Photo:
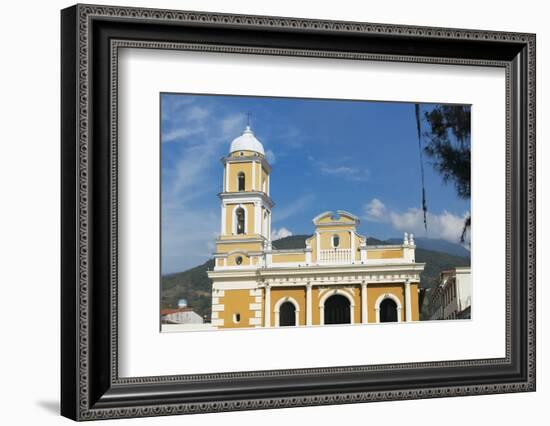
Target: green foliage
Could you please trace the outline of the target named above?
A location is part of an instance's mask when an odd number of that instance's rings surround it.
[[[189,306],[198,314],[210,320],[211,310],[211,298],[212,282],[207,275],[207,271],[214,269],[214,260],[210,259],[203,264],[182,272],[163,276],[161,282],[161,308],[176,308],[179,299],[187,299]],[[471,263],[469,258],[452,255],[436,251],[416,248],[416,262],[427,263],[421,275],[421,287],[425,289],[432,288],[437,284],[440,272],[457,266],[467,266]],[[279,249],[304,248],[308,235],[294,235],[273,242],[273,246]],[[367,245],[387,245],[392,243],[368,237]],[[421,312],[425,312],[425,304],[424,304]]]
[[[424,114],[430,130],[423,133],[428,142],[424,149],[426,153],[432,160],[434,168],[443,178],[444,182],[452,182],[455,186],[458,196],[464,199],[470,198],[471,190],[470,166],[471,114],[470,106],[456,105],[439,105],[432,110]]]
[[[195,312],[204,317],[205,315],[210,321],[211,309],[211,304],[212,280],[207,277],[207,270],[214,269],[214,260],[211,259],[203,264],[195,267],[183,272],[167,275],[161,278],[161,309],[177,307],[178,300],[183,298],[187,300],[188,306],[192,307]]]

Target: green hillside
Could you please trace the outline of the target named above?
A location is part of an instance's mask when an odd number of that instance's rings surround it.
[[[161,286],[161,308],[175,308],[179,299],[183,298],[187,299],[188,303],[197,313],[210,319],[211,309],[211,289],[212,283],[205,271],[213,269],[215,260],[211,259],[203,264],[182,272],[163,276]],[[457,266],[466,266],[470,265],[470,259],[441,252],[416,248],[416,262],[427,263],[421,277],[421,288],[429,289],[436,285],[440,272]],[[273,248],[280,249],[305,248],[305,241],[310,235],[295,235],[273,241]],[[386,245],[391,243],[368,237],[368,245]],[[424,313],[425,302],[422,310]]]

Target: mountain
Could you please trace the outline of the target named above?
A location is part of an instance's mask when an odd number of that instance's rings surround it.
[[[470,258],[470,251],[463,246],[459,244],[446,241],[441,239],[437,239],[421,237],[415,237],[415,243],[418,248],[436,251],[446,253],[457,256],[465,257]],[[402,239],[394,238],[386,240],[392,244],[401,244]]]
[[[178,300],[183,298],[187,300],[188,306],[192,307],[196,313],[202,316],[206,316],[210,319],[212,298],[211,297],[212,285],[212,280],[209,279],[206,272],[214,268],[214,260],[211,259],[203,264],[187,270],[183,272],[166,275],[161,277],[161,309],[170,308],[177,308]]]
[[[211,310],[211,290],[212,282],[207,275],[207,270],[214,269],[214,260],[210,259],[203,264],[182,272],[162,276],[161,285],[161,308],[175,308],[179,299],[186,298],[189,306],[200,315],[210,318]],[[420,240],[417,240],[416,262],[426,263],[425,268],[421,275],[421,288],[430,289],[436,285],[441,271],[458,266],[468,266],[470,262],[469,253],[466,249],[467,257],[459,256],[443,251],[426,249],[420,246]],[[272,242],[274,248],[281,249],[305,248],[305,241],[310,235],[293,235]],[[392,239],[384,241],[373,238],[367,238],[368,245],[384,245],[401,243],[401,240]]]
[[[272,242],[272,248],[282,250],[287,249],[297,249],[306,247],[305,241],[312,236],[310,235],[293,235],[286,237],[273,241]]]

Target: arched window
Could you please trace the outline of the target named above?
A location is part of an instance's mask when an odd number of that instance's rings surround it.
[[[391,299],[388,298],[383,300],[380,304],[380,322],[398,322],[398,315],[397,304]]]
[[[279,309],[280,309],[279,313],[280,317],[279,322],[279,326],[296,326],[296,307],[292,302],[288,301],[282,304]]]
[[[245,175],[243,172],[239,172],[238,175],[238,191],[245,191]]]
[[[333,235],[332,239],[333,247],[336,248],[340,245],[340,237],[337,235]]]
[[[344,296],[340,294],[336,294],[331,296],[325,301],[324,306],[324,324],[347,324],[351,323],[351,308],[349,299]]]
[[[245,234],[245,212],[243,208],[239,206],[236,210],[236,228],[237,234]]]

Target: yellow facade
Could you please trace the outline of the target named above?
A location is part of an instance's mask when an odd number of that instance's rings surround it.
[[[376,250],[372,250],[368,251],[368,258],[371,259],[397,259],[402,258],[403,254],[403,250],[401,249],[374,249]]]
[[[273,263],[281,263],[296,262],[300,263],[301,262],[305,262],[305,255],[302,251],[302,253],[292,253],[274,254],[272,260],[273,258]]]
[[[265,292],[261,291],[261,296],[250,296],[250,290],[242,290],[225,290],[223,297],[218,297],[220,305],[224,306],[224,310],[216,314],[217,318],[223,320],[223,328],[242,328],[251,327],[250,320],[255,319],[263,326],[265,326]],[[307,304],[306,297],[306,290],[302,287],[282,286],[271,290],[270,305],[270,326],[275,326],[278,321],[276,317],[278,308],[282,302],[289,301],[298,306],[298,326],[306,325]],[[401,306],[405,306],[405,295],[404,284],[372,284],[367,287],[367,295],[368,323],[376,323],[376,302],[383,295],[391,294],[399,299]],[[354,310],[352,324],[361,324],[363,315],[361,303],[361,285],[342,287],[340,292],[345,292],[353,300]],[[320,303],[327,294],[332,294],[334,289],[316,288],[312,290],[312,325],[322,325]],[[418,306],[418,284],[411,284],[412,306]],[[419,311],[417,307],[412,312],[412,321],[419,321]],[[406,322],[405,311],[402,307],[399,322]],[[240,321],[236,321],[236,314],[239,314]]]
[[[250,310],[250,304],[255,302],[255,297],[251,296],[249,290],[243,289],[245,290],[228,290],[224,292],[224,296],[219,298],[221,303],[219,304],[224,306],[223,311],[218,311],[218,319],[222,320],[225,328],[246,328],[250,327],[250,319],[253,318],[254,312]],[[239,320],[237,322],[237,315]]]
[[[207,273],[213,282],[212,325],[218,328],[266,327],[287,326],[310,326],[347,323],[358,324],[374,323],[380,321],[419,321],[418,291],[420,275],[425,265],[414,262],[415,240],[405,234],[403,243],[389,246],[368,246],[366,237],[357,233],[359,218],[345,211],[324,212],[313,219],[314,228],[310,237],[303,241],[303,246],[284,250],[273,247],[271,239],[271,210],[274,204],[269,195],[271,167],[267,161],[261,144],[248,127],[243,134],[232,142],[230,154],[222,160],[224,167],[223,189],[219,196],[222,202],[220,234],[216,241],[215,268]],[[237,214],[239,208],[245,209],[245,215]]]

